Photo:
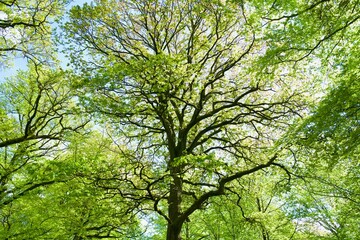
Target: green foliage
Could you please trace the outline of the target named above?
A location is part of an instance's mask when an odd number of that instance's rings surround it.
[[[101,188],[96,183],[106,170],[111,171],[115,166],[111,162],[109,148],[110,141],[106,140],[99,134],[92,134],[85,137],[80,135],[74,136],[65,152],[55,160],[47,161],[39,167],[34,167],[34,172],[28,171],[23,176],[24,180],[28,180],[33,177],[43,181],[45,176],[58,180],[52,184],[41,186],[31,191],[7,205],[2,207],[1,214],[3,224],[0,233],[1,238],[28,239],[48,239],[107,238],[138,238],[142,233],[130,207],[130,202],[126,202],[119,196],[108,194],[106,189]],[[100,144],[98,148],[93,147],[94,141]]]
[[[327,62],[338,64],[341,57],[340,50],[354,45],[344,40],[348,35],[353,38],[355,21],[360,17],[356,15],[357,4],[350,1],[338,4],[322,1],[312,3],[301,1],[256,1],[249,3],[230,1],[122,1],[108,0],[73,8],[70,14],[70,21],[63,26],[70,40],[71,58],[81,76],[76,85],[83,94],[82,100],[87,109],[95,113],[102,122],[111,122],[115,143],[125,142],[126,150],[137,158],[126,161],[134,168],[132,175],[122,168],[122,174],[110,173],[117,181],[103,181],[104,186],[116,187],[125,198],[136,199],[143,208],[152,202],[152,210],[167,221],[167,239],[178,239],[182,227],[203,205],[214,197],[228,193],[234,194],[229,187],[231,183],[263,168],[274,166],[290,177],[299,167],[299,162],[286,156],[285,149],[292,144],[294,136],[290,134],[285,138],[280,138],[296,120],[296,115],[305,115],[310,111],[307,107],[316,102],[320,87],[332,79],[323,79],[326,73],[338,73],[339,68],[331,69]],[[249,217],[260,223],[262,234],[273,226],[265,226],[266,217],[261,211]],[[312,131],[312,123],[303,123],[313,132],[324,126],[317,126]],[[348,118],[335,108],[333,116]],[[329,152],[322,144],[320,151]],[[344,143],[343,149],[349,149],[348,143]],[[279,219],[285,214],[279,209]],[[259,185],[257,181],[252,183],[254,188]],[[336,141],[345,137],[341,133]],[[334,99],[341,101],[341,97],[337,95]],[[291,224],[285,232],[290,233]],[[122,186],[126,186],[124,191],[119,190]],[[265,176],[270,179],[277,177]]]
[[[13,57],[21,55],[29,60],[28,70],[20,72],[0,85],[0,238],[7,239],[276,239],[354,239],[359,235],[359,155],[360,118],[359,111],[359,3],[351,0],[331,1],[282,1],[163,0],[99,0],[72,8],[57,37],[69,57],[71,70],[56,70],[52,39],[52,22],[60,16],[67,1],[47,0],[0,0],[0,61],[7,66]]]
[[[321,103],[316,110],[315,114],[308,118],[299,128],[303,131],[297,134],[307,137],[304,144],[315,143],[314,147],[318,146],[329,155],[333,156],[334,160],[343,158],[357,150],[359,143],[360,124],[358,120],[360,116],[359,95],[360,87],[358,75],[350,75],[346,74],[340,77],[342,80],[336,83],[327,96]]]
[[[44,1],[40,0],[4,0],[0,2],[0,63],[6,66],[11,63],[12,57],[24,57],[36,62],[53,62],[57,59],[54,55],[54,49],[51,43],[51,23],[54,23],[55,19],[59,17],[68,1],[66,0],[48,0]]]
[[[327,94],[313,111],[311,115],[303,120],[291,133],[291,138],[286,138],[301,166],[297,170],[297,174],[302,180],[296,181],[295,186],[292,190],[288,202],[289,210],[294,218],[304,223],[306,229],[313,235],[323,235],[323,239],[354,239],[358,234],[358,224],[354,223],[359,220],[358,210],[360,205],[358,201],[359,189],[359,133],[360,128],[359,117],[359,95],[360,87],[358,79],[358,67],[354,68],[353,57],[349,56],[343,64],[342,71],[337,75]]]

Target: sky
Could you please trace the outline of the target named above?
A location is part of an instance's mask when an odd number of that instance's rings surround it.
[[[6,66],[6,67],[2,65],[0,67],[0,83],[4,81],[7,78],[12,76],[16,74],[17,70],[26,69],[26,60],[23,58],[17,57],[13,62],[12,66]]]

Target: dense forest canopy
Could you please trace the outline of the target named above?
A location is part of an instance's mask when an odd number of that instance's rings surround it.
[[[360,6],[356,0],[331,1],[325,0],[306,1],[168,0],[97,0],[81,4],[57,0],[0,0],[0,61],[3,68],[10,68],[21,58],[27,62],[27,67],[0,83],[0,233],[2,239],[231,239],[356,239],[360,234],[359,138],[360,134],[359,28]]]

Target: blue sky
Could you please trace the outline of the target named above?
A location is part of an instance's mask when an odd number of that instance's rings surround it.
[[[6,79],[5,78],[12,76],[16,74],[17,70],[26,69],[26,61],[24,58],[18,57],[19,58],[15,58],[15,59],[11,65],[12,66],[0,66],[0,82],[2,82]]]

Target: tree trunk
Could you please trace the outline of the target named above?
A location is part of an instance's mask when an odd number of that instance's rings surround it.
[[[169,204],[168,212],[169,220],[167,227],[167,240],[181,240],[181,230],[183,223],[183,222],[180,218],[181,213],[182,191],[182,179],[179,177],[180,169],[179,167],[170,167],[170,170],[173,181],[170,186],[170,194],[168,202]]]
[[[179,240],[183,239],[181,237],[181,230],[182,226],[181,225],[183,224],[168,224],[167,229],[167,236],[166,240]]]

